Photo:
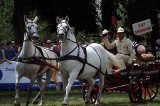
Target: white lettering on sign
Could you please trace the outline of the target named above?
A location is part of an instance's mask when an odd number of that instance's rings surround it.
[[[134,24],[132,24],[134,34],[137,35],[141,35],[145,33],[153,31],[152,30],[152,28],[150,19],[148,19]]]

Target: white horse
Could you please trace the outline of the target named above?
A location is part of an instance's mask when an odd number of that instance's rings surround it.
[[[108,68],[109,61],[116,66],[120,67],[120,62],[116,60],[114,56],[109,53],[104,47],[99,44],[95,43],[91,44],[84,49],[77,43],[72,29],[68,23],[69,19],[67,15],[65,18],[66,19],[62,19],[58,17],[57,16],[56,20],[58,24],[57,27],[57,31],[59,40],[61,43],[61,56],[59,59],[59,68],[61,73],[61,77],[63,82],[63,89],[64,89],[66,93],[65,94],[64,101],[63,99],[62,105],[67,105],[68,103],[68,96],[70,91],[73,84],[76,79],[81,80],[79,79],[84,79],[88,82],[89,86],[89,88],[85,96],[85,102],[88,103],[90,99],[90,93],[94,85],[95,81],[94,76],[97,74],[99,77],[99,91],[95,104],[99,104],[100,102],[100,98],[104,83],[104,75],[106,72],[106,71]]]
[[[32,86],[36,80],[40,88],[40,91],[34,99],[33,103],[38,103],[38,95],[41,95],[41,100],[39,104],[39,105],[43,105],[44,103],[44,91],[46,87],[52,76],[53,72],[57,72],[55,70],[47,66],[46,65],[34,60],[31,60],[30,57],[34,57],[51,58],[57,58],[57,56],[55,53],[41,47],[36,45],[34,42],[37,38],[39,38],[36,22],[37,22],[37,18],[36,16],[34,20],[29,20],[28,18],[24,17],[25,24],[25,28],[26,32],[24,34],[24,39],[22,49],[16,61],[16,88],[15,103],[14,101],[15,106],[19,106],[20,105],[19,94],[19,82],[22,77],[26,77],[30,79],[30,84],[27,92],[28,94],[26,104],[28,106],[28,105],[30,102],[30,96],[32,88]],[[57,65],[57,64],[56,60],[45,60],[46,62],[55,66]],[[45,72],[46,74],[46,79],[43,83],[42,78],[42,77]],[[58,83],[57,81],[56,83]]]

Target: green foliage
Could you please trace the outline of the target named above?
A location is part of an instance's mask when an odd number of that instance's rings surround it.
[[[125,21],[127,17],[127,13],[126,15],[127,12],[125,8],[122,4],[119,3],[119,6],[117,10],[117,14],[119,18],[119,20],[117,20],[117,26],[124,26],[125,25]]]
[[[12,16],[13,10],[13,0],[2,0],[1,4],[0,5],[0,42],[6,43],[6,42],[14,39],[13,31],[13,27],[11,23]]]

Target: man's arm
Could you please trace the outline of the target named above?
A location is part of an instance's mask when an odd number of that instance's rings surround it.
[[[115,41],[111,43],[109,42],[108,37],[109,36],[107,36],[103,38],[104,45],[108,48],[106,49],[114,49],[116,46],[116,42]]]

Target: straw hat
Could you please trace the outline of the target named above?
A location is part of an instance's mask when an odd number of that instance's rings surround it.
[[[123,28],[121,27],[119,27],[117,31],[117,33],[121,33],[125,32]]]

